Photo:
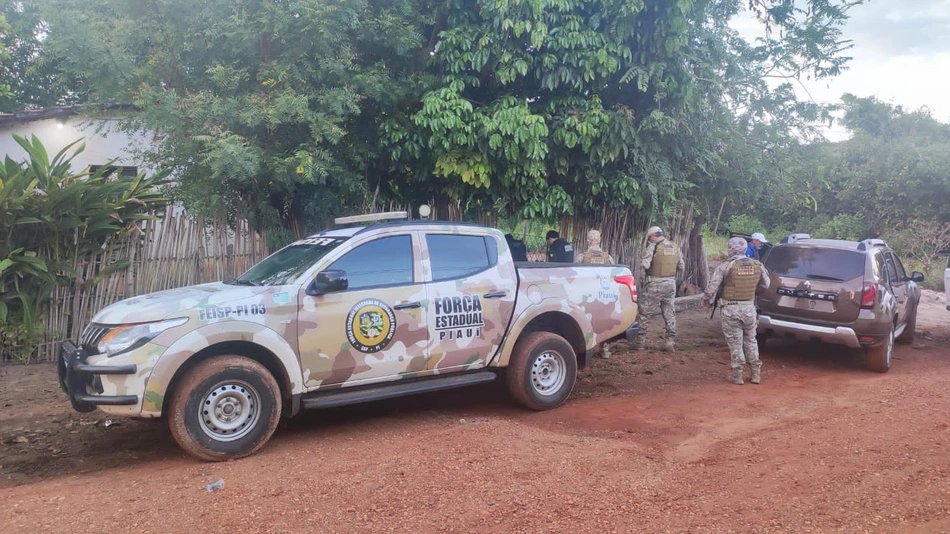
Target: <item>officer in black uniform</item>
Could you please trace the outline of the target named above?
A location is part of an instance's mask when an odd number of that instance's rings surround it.
[[[572,245],[562,238],[560,238],[557,231],[551,230],[546,235],[549,246],[548,253],[548,262],[555,262],[574,263],[574,254]]]
[[[511,233],[504,235],[510,249],[513,261],[527,261],[527,252],[525,243],[521,240],[515,239]]]

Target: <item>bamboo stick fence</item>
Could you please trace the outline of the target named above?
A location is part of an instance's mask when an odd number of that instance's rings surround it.
[[[189,217],[180,207],[169,206],[159,220],[144,222],[142,232],[120,243],[112,252],[79,259],[74,267],[79,274],[79,282],[72,287],[59,287],[54,290],[44,328],[46,338],[30,361],[51,361],[56,356],[56,343],[63,339],[77,339],[98,311],[115,302],[138,295],[173,288],[233,278],[241,274],[269,254],[265,233],[252,231],[243,219],[232,226],[222,220]],[[128,259],[129,265],[124,269],[114,269],[115,264]]]

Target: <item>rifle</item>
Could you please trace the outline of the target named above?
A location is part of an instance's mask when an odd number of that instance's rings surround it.
[[[712,303],[712,309],[710,319],[714,317],[715,312],[718,307],[718,302],[722,294],[723,290],[723,284],[721,283]]]

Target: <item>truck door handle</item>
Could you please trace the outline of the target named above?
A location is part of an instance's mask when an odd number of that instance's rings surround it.
[[[483,295],[483,298],[489,299],[494,298],[500,298],[506,296],[507,292],[505,291],[497,291],[499,292],[494,292],[488,293]]]
[[[398,304],[392,307],[396,310],[408,309],[413,308],[421,308],[421,302],[416,302],[410,302],[406,303]]]

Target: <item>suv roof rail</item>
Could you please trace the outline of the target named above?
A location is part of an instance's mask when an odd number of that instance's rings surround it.
[[[795,234],[791,234],[787,236],[780,241],[781,244],[792,244],[798,241],[807,239],[811,239],[811,235],[806,233],[797,233]]]
[[[407,211],[395,211],[393,212],[388,212],[368,214],[335,218],[333,223],[340,226],[361,223],[405,219],[409,218]]]
[[[887,245],[884,240],[880,239],[866,239],[862,241],[858,244],[857,249],[863,251],[873,247],[886,247]]]

